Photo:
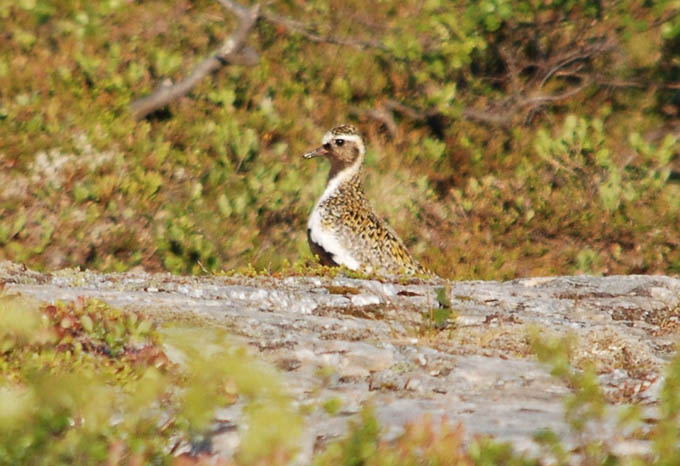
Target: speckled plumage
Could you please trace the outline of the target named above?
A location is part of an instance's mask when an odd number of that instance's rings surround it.
[[[306,154],[305,158],[324,156],[332,163],[328,181],[325,191],[313,209],[308,222],[308,239],[310,247],[324,265],[344,265],[353,270],[391,275],[408,274],[426,274],[430,273],[413,259],[403,243],[392,229],[374,213],[362,189],[362,167],[364,155],[364,145],[358,132],[353,126],[342,125],[332,129],[325,135],[321,146]]]

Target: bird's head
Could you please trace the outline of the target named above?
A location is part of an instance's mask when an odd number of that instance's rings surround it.
[[[349,167],[354,167],[357,171],[363,162],[365,147],[362,139],[359,133],[355,127],[348,125],[341,125],[332,129],[325,134],[322,140],[322,145],[303,155],[304,159],[309,159],[321,156],[325,157],[331,162],[331,178],[336,174],[343,171]]]

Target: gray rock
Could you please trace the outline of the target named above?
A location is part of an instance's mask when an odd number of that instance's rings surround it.
[[[430,415],[436,420],[444,416],[453,424],[462,423],[469,435],[481,434],[512,442],[519,451],[537,452],[532,436],[540,428],[550,428],[570,441],[568,429],[564,422],[562,399],[569,391],[534,360],[527,343],[527,331],[531,326],[553,335],[573,334],[578,342],[573,356],[575,363],[592,362],[597,368],[607,396],[616,401],[643,401],[652,408],[658,398],[661,367],[671,356],[680,326],[680,280],[665,276],[559,277],[528,278],[504,282],[386,282],[335,277],[290,277],[279,279],[268,277],[183,277],[140,273],[102,274],[69,270],[42,275],[11,263],[0,263],[0,281],[7,288],[44,301],[71,300],[80,296],[95,297],[116,306],[141,310],[161,319],[189,315],[226,328],[282,372],[292,396],[300,403],[319,405],[306,416],[308,427],[299,463],[307,463],[315,446],[344,434],[348,421],[366,401],[372,403],[389,439],[399,435],[405,423]],[[217,452],[229,457],[238,444],[239,408],[229,408],[217,416],[227,418],[231,428],[222,430],[211,443]],[[452,304],[452,323],[436,326],[429,321],[430,310],[439,307],[435,289],[443,286]],[[613,447],[620,452],[648,451],[646,442],[622,440]],[[320,408],[331,397],[342,400],[342,410],[332,416]],[[331,377],[323,381],[318,369],[332,368]]]

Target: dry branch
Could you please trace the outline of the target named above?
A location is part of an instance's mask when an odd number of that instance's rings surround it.
[[[339,37],[333,36],[324,36],[313,32],[314,28],[301,22],[288,18],[279,15],[271,12],[263,12],[262,17],[271,23],[280,25],[289,30],[300,35],[313,42],[327,43],[337,45],[353,47],[362,50],[374,48],[375,49],[388,50],[383,44],[377,41],[365,41]]]
[[[486,109],[464,108],[461,113],[462,118],[484,124],[503,127],[508,126],[512,123],[514,117],[521,112],[525,114],[530,114],[540,107],[549,103],[567,99],[581,92],[591,84],[591,80],[583,80],[582,83],[558,94],[547,95],[539,94],[528,97],[513,96],[491,104]],[[396,124],[394,120],[394,112],[399,113],[414,121],[425,122],[438,118],[442,115],[437,109],[420,110],[394,100],[389,99],[375,109],[364,110],[362,113],[366,116],[385,124],[391,135],[396,134]]]
[[[248,34],[256,23],[260,13],[258,4],[248,10],[239,6],[242,10],[237,10],[235,4],[226,0],[219,0],[223,5],[229,4],[235,8],[230,10],[239,17],[239,25],[237,29],[220,47],[214,54],[197,65],[188,77],[176,84],[162,84],[150,95],[135,101],[131,106],[131,110],[135,119],[140,120],[156,110],[164,107],[176,99],[185,95],[200,81],[227,63],[253,66],[257,63],[259,58],[255,50],[245,45]]]
[[[397,133],[397,124],[394,118],[394,113],[390,108],[385,105],[382,105],[377,108],[366,109],[354,108],[353,111],[370,119],[377,121],[383,125],[392,138],[396,137]]]
[[[247,8],[243,6],[238,3],[231,0],[217,0],[221,5],[230,11],[242,21],[246,18],[249,12]],[[255,6],[259,9],[259,4]]]
[[[507,70],[503,80],[508,82],[508,97],[486,103],[485,108],[464,107],[460,114],[460,118],[491,126],[509,127],[518,116],[523,117],[526,124],[537,110],[547,105],[568,99],[582,92],[591,86],[602,84],[587,73],[581,73],[582,69],[595,58],[615,49],[616,44],[613,40],[605,38],[597,38],[588,45],[574,50],[568,49],[552,54],[539,62],[526,60],[504,47],[499,47],[499,53]],[[436,108],[420,109],[392,100],[387,100],[375,108],[361,111],[364,116],[378,121],[385,125],[392,135],[397,131],[393,114],[398,113],[412,120],[429,124],[445,117]],[[562,92],[547,93],[543,90],[549,81],[562,78]],[[522,81],[521,76],[528,69],[536,70],[530,78]],[[577,79],[578,83],[568,84]]]
[[[314,32],[312,27],[298,21],[270,12],[262,12],[259,3],[249,8],[231,0],[217,0],[222,6],[236,16],[239,20],[239,25],[236,31],[210,56],[197,65],[187,77],[175,84],[161,84],[151,95],[134,101],[131,105],[131,111],[135,119],[140,120],[157,110],[163,108],[173,101],[187,94],[203,79],[223,66],[229,64],[252,66],[257,65],[259,58],[257,52],[246,44],[247,36],[260,18],[281,26],[312,41],[364,49],[372,48],[385,49],[384,45],[378,42],[365,41],[331,36],[323,36]]]
[[[466,119],[496,126],[505,126],[509,124],[513,116],[519,110],[514,108],[501,112],[494,109],[490,109],[484,110],[472,108],[464,108],[462,111],[462,117]],[[383,106],[388,110],[395,111],[415,121],[425,121],[435,118],[440,114],[437,110],[419,110],[396,101],[392,100],[388,100]],[[503,105],[499,104],[493,107],[499,107]]]

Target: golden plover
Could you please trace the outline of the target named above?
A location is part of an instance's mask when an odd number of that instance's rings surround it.
[[[362,138],[354,127],[347,125],[341,125],[330,130],[324,135],[321,146],[303,155],[307,159],[322,156],[330,161],[330,170],[325,190],[311,212],[308,222],[307,237],[311,249],[319,258],[323,265],[332,266],[343,265],[350,269],[368,273],[372,272],[389,275],[430,273],[413,259],[403,243],[392,229],[374,213],[362,189],[362,165],[364,160],[365,148]]]

